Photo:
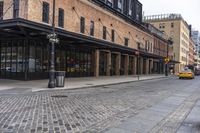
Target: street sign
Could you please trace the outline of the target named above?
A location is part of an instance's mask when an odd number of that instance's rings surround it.
[[[57,34],[53,33],[54,34],[48,34],[47,37],[48,39],[53,38],[57,38]]]
[[[166,57],[164,60],[166,65],[170,60],[170,59]]]
[[[162,57],[160,60],[159,58],[159,62],[163,62],[163,61]]]
[[[54,43],[59,43],[59,39],[57,38],[57,34],[53,33],[54,34],[48,34],[47,37],[49,40],[49,42]]]
[[[52,43],[59,43],[59,39],[57,38],[51,38],[48,40]]]

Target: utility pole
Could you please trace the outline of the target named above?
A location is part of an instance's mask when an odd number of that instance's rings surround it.
[[[51,44],[50,49],[50,66],[49,75],[49,79],[48,88],[55,88],[55,43],[58,43],[59,41],[56,34],[55,33],[55,0],[53,0],[53,8],[52,23],[52,34],[48,34],[47,37],[49,40]]]

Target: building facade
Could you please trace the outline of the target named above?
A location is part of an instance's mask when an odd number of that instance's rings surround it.
[[[166,55],[166,50],[159,49],[163,54],[155,54],[154,47],[155,37],[142,22],[142,4],[136,0],[58,0],[55,5],[55,31],[60,41],[55,46],[55,71],[66,71],[66,76],[70,77],[103,76],[122,75],[149,74],[156,73],[163,73],[164,69],[163,59]],[[0,65],[1,69],[0,73],[0,78],[28,79],[48,78],[50,60],[49,56],[50,52],[50,44],[47,35],[52,33],[53,0],[0,0],[0,53]],[[156,38],[156,40],[161,40],[166,43],[161,45],[167,45],[167,41],[162,38]],[[157,68],[153,69],[156,64]]]
[[[200,69],[200,32],[196,30],[192,30],[191,33],[191,37],[195,45],[195,62],[194,62],[198,69],[199,67]]]
[[[162,31],[169,37],[173,40],[173,59],[181,63],[177,64],[176,63],[175,70],[177,73],[184,68],[187,63],[187,59],[189,51],[189,27],[185,20],[183,19],[181,15],[177,14],[163,14],[159,15],[144,16],[144,21],[150,23]]]
[[[192,39],[191,37],[190,40],[189,48],[188,59],[188,65],[195,65],[195,54],[196,56],[195,49],[195,44]]]

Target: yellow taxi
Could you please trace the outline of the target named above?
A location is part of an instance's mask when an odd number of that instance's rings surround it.
[[[179,79],[187,78],[192,79],[194,79],[194,74],[190,69],[186,69],[184,70],[179,73]]]

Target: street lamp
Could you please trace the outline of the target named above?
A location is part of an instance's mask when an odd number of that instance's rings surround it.
[[[48,88],[55,88],[55,43],[58,43],[59,41],[56,34],[55,33],[55,0],[53,0],[53,8],[52,23],[52,34],[48,34],[47,37],[49,40],[51,44],[50,49],[50,64],[49,79]]]

